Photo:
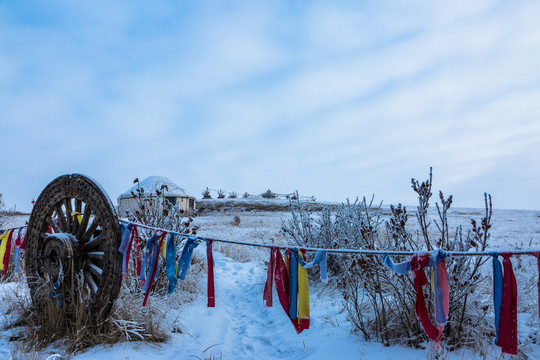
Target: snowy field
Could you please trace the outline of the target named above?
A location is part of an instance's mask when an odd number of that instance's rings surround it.
[[[206,278],[200,279],[198,286],[202,287],[196,299],[177,310],[170,310],[167,319],[180,318],[182,333],[174,332],[169,342],[159,345],[149,345],[137,342],[95,347],[75,355],[73,359],[292,359],[469,359],[485,358],[468,351],[449,353],[444,351],[437,357],[433,344],[427,344],[427,349],[413,349],[400,346],[383,347],[380,343],[363,341],[361,337],[349,334],[351,327],[343,310],[339,296],[323,291],[320,284],[310,284],[311,310],[311,327],[298,336],[280,306],[274,290],[274,308],[263,308],[262,297],[265,282],[268,251],[231,245],[216,245],[214,253],[215,269],[216,308],[206,308]],[[289,218],[291,214],[284,212],[217,212],[198,217],[195,222],[201,229],[198,234],[214,238],[253,242],[284,243],[285,239],[280,232],[281,221]],[[537,277],[536,263],[525,257],[515,268],[518,280],[520,357],[540,360],[540,333],[537,309],[536,281]],[[503,249],[526,248],[540,248],[540,211],[494,210],[491,248]],[[3,326],[12,319],[7,299],[13,291],[24,292],[26,287],[13,283],[0,284],[1,302],[0,308]],[[484,211],[476,209],[455,209],[450,213],[451,226],[458,224],[469,226],[471,218],[481,220]],[[10,341],[14,331],[2,329],[0,336],[0,359],[7,359],[16,354],[16,341]],[[46,359],[49,355],[62,352],[62,348],[48,348],[33,357]],[[8,219],[6,226],[18,226],[24,224],[28,217],[19,216]],[[488,351],[487,359],[501,359],[500,348],[492,346]],[[241,218],[235,225],[234,216]],[[203,252],[204,246],[195,250]]]

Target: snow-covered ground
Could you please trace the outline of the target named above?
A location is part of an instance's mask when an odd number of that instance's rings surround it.
[[[134,342],[117,344],[113,346],[99,346],[75,355],[73,359],[209,359],[420,359],[433,358],[435,354],[432,344],[426,349],[412,349],[400,346],[385,347],[375,342],[365,342],[359,337],[350,334],[350,325],[342,308],[339,296],[321,292],[316,283],[311,285],[311,327],[298,336],[280,306],[274,290],[274,308],[263,308],[262,297],[266,274],[267,251],[241,248],[233,245],[216,246],[215,265],[216,308],[206,308],[206,292],[202,291],[196,300],[183,306],[180,310],[171,310],[171,317],[180,316],[183,333],[173,332],[170,342],[156,346]],[[289,213],[269,212],[228,212],[210,214],[197,218],[195,223],[202,227],[198,234],[205,236],[243,241],[281,243],[286,241],[279,232],[281,221],[290,217]],[[496,210],[493,219],[491,247],[510,249],[518,246],[540,248],[540,211],[526,211]],[[540,346],[530,343],[538,337],[539,324],[536,310],[536,264],[531,261],[523,265],[521,271],[529,277],[526,284],[519,284],[524,275],[518,276],[518,285],[526,286],[528,290],[522,290],[520,312],[519,322],[520,348],[531,358],[540,358]],[[454,209],[451,214],[451,224],[469,225],[471,217],[480,220],[483,211],[475,209]],[[12,333],[8,330],[0,332],[0,358],[9,358],[15,343],[9,340]],[[455,353],[441,353],[443,359],[475,359],[480,357],[469,351]],[[2,300],[0,311],[4,324],[12,315],[6,313],[9,305]],[[15,288],[15,284],[1,284],[0,289],[1,296]],[[487,358],[500,359],[500,349],[493,346]],[[24,216],[9,220],[10,227],[24,224]],[[42,358],[54,353],[56,349],[48,349],[41,354]],[[240,216],[240,223],[235,225],[234,216]],[[202,246],[195,251],[205,251]],[[205,289],[205,280],[200,285]]]

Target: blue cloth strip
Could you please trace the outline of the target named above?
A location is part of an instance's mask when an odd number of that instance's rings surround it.
[[[148,264],[148,274],[151,278],[154,266],[159,266],[159,254],[161,250],[161,248],[159,245],[159,238],[156,234],[151,238],[155,238],[151,244],[150,255],[149,253]],[[143,292],[146,292],[150,283],[150,281],[146,281],[145,284],[143,288]],[[158,275],[159,271],[156,271],[156,273],[154,277],[154,281],[157,280]]]
[[[311,268],[315,265],[320,264],[320,277],[321,281],[326,282],[328,281],[327,270],[327,255],[325,249],[321,249],[316,252],[313,260],[311,262],[307,263],[302,257],[297,255],[297,259],[301,266],[306,269]]]
[[[177,284],[177,279],[175,271],[176,253],[176,248],[174,239],[176,234],[170,233],[167,241],[166,248],[166,274],[169,282],[168,285],[168,294],[172,294]]]
[[[495,345],[497,342],[499,331],[499,324],[501,308],[502,298],[503,279],[502,274],[502,267],[500,262],[498,259],[499,253],[492,253],[493,259],[493,294],[495,322],[495,328],[496,332]]]
[[[298,294],[298,248],[293,248],[291,253],[289,270],[290,274],[289,289],[290,302],[289,315],[292,320],[297,319]]]
[[[383,264],[396,273],[401,275],[405,274],[411,270],[411,263],[410,261],[406,261],[401,263],[395,264],[393,262],[388,254],[386,254],[383,259]]]
[[[129,243],[133,226],[131,223],[127,225],[126,225],[122,223],[120,225],[122,237],[121,244],[118,251],[122,252],[123,256],[122,267],[122,274],[126,275],[126,261],[127,255],[129,251],[128,246],[129,248]]]
[[[194,250],[199,244],[194,237],[190,237],[187,239],[181,254],[178,266],[178,276],[181,280],[185,280],[188,270],[190,266],[191,257]]]
[[[20,268],[20,259],[21,249],[17,247],[15,247],[14,254],[13,262],[16,264],[15,273],[18,273]]]
[[[154,243],[156,242],[157,236],[155,233],[154,235],[147,240],[147,243],[145,248],[144,255],[141,267],[141,273],[139,279],[144,281],[146,278],[146,273],[147,263],[151,260],[149,260],[151,253],[152,248]]]

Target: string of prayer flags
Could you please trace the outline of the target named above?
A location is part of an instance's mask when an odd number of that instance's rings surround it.
[[[429,338],[435,342],[438,350],[441,348],[439,344],[448,314],[449,305],[448,284],[446,268],[444,260],[445,253],[441,250],[435,254],[435,258],[426,253],[415,254],[410,260],[395,265],[387,254],[384,258],[382,263],[398,274],[402,275],[410,271],[413,273],[414,285],[416,293],[416,302],[415,311],[421,325]],[[423,268],[430,267],[434,268],[433,281],[436,297],[436,305],[435,309],[436,313],[437,327],[433,325],[430,319],[422,288],[429,283]]]
[[[213,239],[206,239],[207,249],[208,272],[207,293],[208,298],[207,307],[215,307],[215,299],[214,278],[214,273],[213,269],[214,263],[212,249]]]

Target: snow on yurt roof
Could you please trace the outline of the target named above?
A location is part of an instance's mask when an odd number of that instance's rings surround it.
[[[156,190],[160,190],[163,185],[166,185],[168,189],[163,189],[165,196],[190,197],[185,190],[181,188],[170,180],[170,179],[164,176],[150,176],[145,179],[132,187],[118,197],[123,198],[131,198],[133,193],[137,194],[137,188],[141,188],[144,189],[144,194],[149,194],[154,193],[155,195]]]

